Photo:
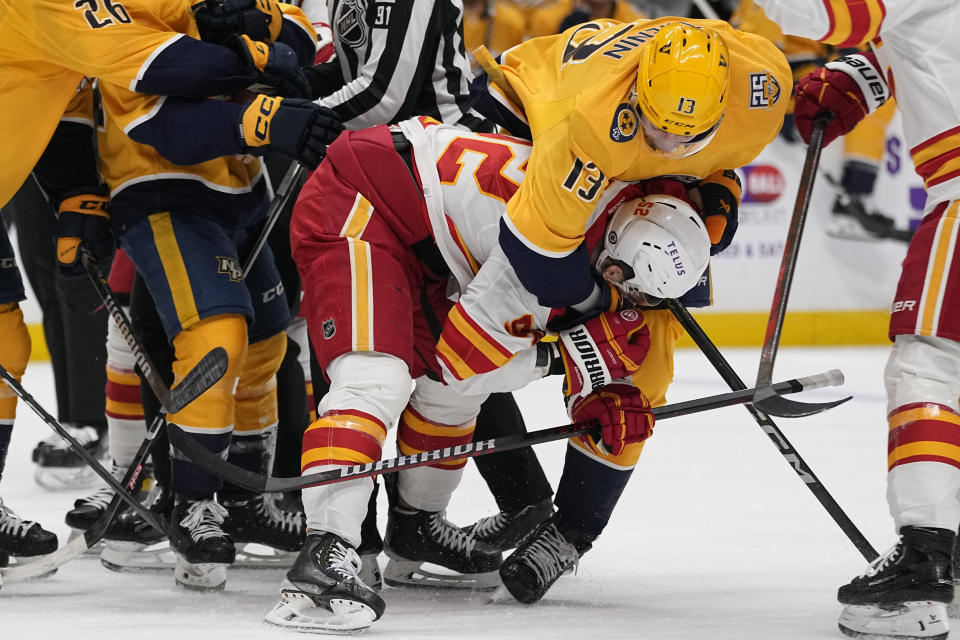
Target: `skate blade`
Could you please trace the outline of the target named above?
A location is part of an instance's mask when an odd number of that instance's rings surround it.
[[[423,562],[390,558],[383,573],[383,580],[385,584],[395,587],[409,587],[454,590],[481,591],[491,591],[497,589],[501,584],[498,571],[473,574],[459,574],[442,567]],[[432,570],[426,567],[436,567],[440,572]]]
[[[70,491],[98,487],[103,484],[102,479],[89,467],[85,465],[74,467],[44,467],[36,466],[34,474],[34,479],[37,485],[46,490],[52,492]]]
[[[253,569],[263,569],[286,568],[290,567],[297,556],[297,552],[289,552],[257,543],[237,544],[237,555],[233,566],[240,568]]]
[[[163,571],[173,570],[176,565],[176,555],[165,539],[151,545],[126,541],[111,541],[107,540],[100,554],[101,564],[106,568],[116,572],[125,573],[133,573]]]
[[[300,592],[282,591],[280,602],[263,618],[266,624],[303,632],[315,632],[329,634],[353,635],[365,632],[376,618],[375,612],[368,605],[349,599],[332,599],[328,601],[330,609],[320,606],[306,594]]]
[[[178,586],[191,591],[206,592],[224,591],[226,583],[226,576],[228,564],[220,563],[190,563],[178,556],[175,571],[175,581]]]
[[[52,554],[37,556],[9,556],[6,565],[0,567],[0,580],[4,575],[12,574],[12,579],[8,576],[9,582],[15,582],[21,580],[29,581],[46,579],[57,573],[59,567],[55,566],[48,570],[40,570]],[[24,571],[36,573],[33,575],[17,575],[18,573],[22,574]],[[37,569],[42,572],[36,572]]]
[[[849,605],[845,606],[838,622],[839,630],[847,636],[866,640],[946,640],[949,634],[949,629],[946,606],[942,603],[928,601],[904,602],[890,609],[871,605]]]
[[[500,585],[495,589],[487,600],[487,604],[497,605],[504,604],[515,604],[517,601],[504,586]]]
[[[104,545],[103,541],[99,541],[87,549],[82,555],[98,556],[102,551]],[[84,536],[84,530],[71,528],[68,538],[68,544],[72,542],[76,539]]]

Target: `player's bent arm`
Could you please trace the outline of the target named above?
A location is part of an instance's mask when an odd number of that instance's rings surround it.
[[[228,48],[200,41],[167,29],[155,27],[159,22],[142,0],[115,1],[110,12],[105,9],[93,14],[85,9],[90,3],[57,2],[50,0],[34,0],[23,4],[21,10],[32,13],[26,18],[35,25],[36,32],[31,43],[43,59],[100,80],[143,93],[197,97],[232,93],[249,85],[256,77],[238,54]]]
[[[93,97],[91,84],[85,82],[67,108],[46,148],[34,168],[34,174],[55,209],[65,194],[79,189],[96,187],[99,182],[98,163],[94,143]]]
[[[283,14],[283,22],[281,32],[276,41],[282,42],[292,48],[303,65],[313,64],[318,50],[318,36],[310,20],[300,8],[281,3],[280,8]]]
[[[500,246],[520,281],[542,306],[555,308],[580,306],[596,293],[596,286],[591,275],[588,252],[583,238],[590,215],[610,180],[596,164],[571,151],[563,131],[551,131],[537,137],[528,164],[526,177],[514,196],[510,199],[500,226]]]
[[[810,0],[806,2],[796,2],[792,0],[756,0],[756,4],[762,7],[767,16],[781,27],[785,33],[844,47],[858,46],[868,42],[907,19],[918,10],[925,7],[926,3],[909,0]],[[946,7],[951,0],[939,0]]]

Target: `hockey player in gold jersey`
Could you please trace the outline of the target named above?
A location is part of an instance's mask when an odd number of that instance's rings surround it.
[[[476,82],[479,109],[515,134],[530,138],[534,143],[524,183],[509,203],[500,228],[500,243],[523,284],[547,306],[603,309],[609,288],[597,286],[591,276],[583,237],[585,221],[610,179],[639,180],[665,174],[704,178],[748,163],[778,134],[789,98],[792,76],[783,54],[765,38],[736,31],[723,21],[664,19],[626,23],[604,20],[585,23],[554,37],[533,39],[506,51],[498,62],[480,59],[492,82],[485,92]],[[707,217],[714,244],[730,233],[723,216]]]

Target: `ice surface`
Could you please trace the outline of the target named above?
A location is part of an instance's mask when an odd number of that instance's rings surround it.
[[[576,576],[563,577],[538,605],[488,604],[487,594],[467,595],[424,590],[386,589],[387,614],[367,632],[369,638],[555,638],[560,639],[625,638],[649,640],[745,640],[838,638],[836,588],[866,567],[863,559],[742,407],[731,408],[659,422],[606,532],[584,558]],[[53,578],[6,585],[0,591],[0,640],[101,640],[119,638],[231,640],[302,637],[261,625],[262,615],[274,604],[281,570],[230,570],[226,592],[202,595],[175,589],[171,573],[117,574],[104,569],[95,558],[83,557],[64,567]],[[848,378],[845,387],[808,393],[807,398],[827,399],[852,392],[854,400],[825,414],[797,420],[778,419],[780,427],[847,513],[882,553],[895,539],[885,503],[886,430],[882,372],[887,353],[885,348],[780,350],[773,379],[780,380],[841,368]],[[50,430],[21,406],[0,494],[22,516],[38,520],[64,537],[63,515],[81,493],[47,493],[33,483],[30,450]],[[681,351],[676,360],[676,379],[668,398],[677,401],[727,391],[721,380],[698,351]],[[556,378],[528,388],[518,396],[530,429],[565,423]],[[452,521],[463,524],[494,512],[494,502],[471,464],[447,514]],[[32,364],[23,383],[52,411],[55,407],[51,368],[44,364]],[[724,351],[748,384],[755,378],[760,348]],[[551,443],[537,449],[554,487],[561,471],[564,443]]]

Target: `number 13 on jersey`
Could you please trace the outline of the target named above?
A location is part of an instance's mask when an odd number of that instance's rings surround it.
[[[574,192],[581,199],[587,202],[592,201],[600,192],[606,180],[604,173],[591,161],[585,163],[579,158],[575,158],[573,166],[563,183],[564,189]]]

